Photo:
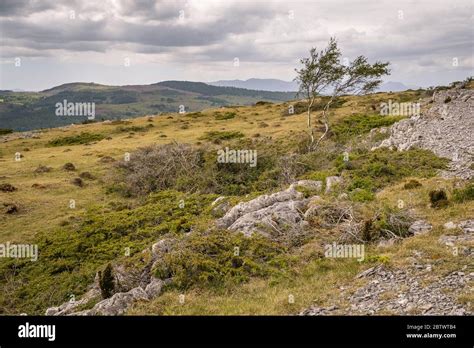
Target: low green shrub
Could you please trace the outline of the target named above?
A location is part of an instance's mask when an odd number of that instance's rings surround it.
[[[67,225],[38,235],[32,243],[38,245],[39,255],[38,263],[25,259],[0,259],[0,306],[2,314],[18,314],[24,312],[31,314],[43,314],[46,308],[58,305],[70,299],[71,293],[77,297],[86,292],[88,287],[94,280],[96,272],[105,268],[107,264],[121,258],[143,258],[142,251],[164,235],[179,235],[190,232],[192,226],[197,226],[204,221],[210,221],[210,203],[217,197],[213,195],[187,195],[173,191],[166,191],[150,195],[143,201],[141,206],[131,209],[127,208],[116,210],[103,206],[90,207],[83,216]],[[130,257],[124,256],[126,247],[130,247]],[[185,208],[179,207],[182,199]]]
[[[351,154],[351,169],[345,169],[343,160],[339,157],[336,160],[336,165],[346,179],[348,190],[351,191],[358,188],[370,191],[375,191],[400,180],[407,177],[413,176],[429,178],[435,176],[439,170],[445,168],[448,160],[444,159],[438,157],[428,150],[414,149],[406,151],[396,151],[385,149],[378,149],[374,151],[365,151]]]
[[[376,239],[383,237],[384,238],[393,238],[393,235],[404,238],[410,236],[409,228],[415,219],[409,211],[391,208],[392,207],[384,206],[376,211],[372,221],[371,228],[373,229],[372,236]]]
[[[4,135],[8,134],[13,133],[13,129],[4,128],[0,128],[0,135]]]
[[[93,133],[83,132],[78,135],[62,137],[57,138],[53,139],[46,144],[49,146],[54,147],[72,145],[76,145],[87,144],[92,142],[99,141],[105,138],[105,135],[101,134]]]
[[[404,184],[403,188],[407,190],[414,189],[422,186],[422,184],[418,181],[413,179]]]
[[[155,126],[152,124],[148,124],[145,126],[130,126],[126,127],[122,126],[116,128],[116,132],[120,133],[139,132],[146,132]]]
[[[254,104],[257,106],[260,106],[271,105],[274,103],[267,101],[258,101]]]
[[[194,119],[199,118],[204,116],[206,115],[200,112],[193,112],[191,113],[187,113],[186,116]]]
[[[215,116],[215,120],[224,120],[231,119],[235,118],[236,114],[235,112],[226,112],[222,114],[223,113],[217,112],[216,111],[214,118]]]
[[[374,200],[375,196],[373,192],[365,189],[357,189],[353,191],[352,191],[349,196],[352,201],[359,202],[366,202]]]
[[[474,183],[469,183],[469,184],[464,187],[465,188],[456,189],[453,191],[453,195],[452,198],[454,202],[460,203],[469,201],[474,200]]]
[[[334,135],[339,142],[345,142],[349,139],[354,136],[361,135],[370,132],[373,128],[386,127],[391,125],[394,123],[399,121],[405,117],[403,116],[393,116],[371,115],[362,115],[353,115],[345,118],[337,122],[332,126],[331,130]]]
[[[330,98],[331,97],[319,97],[316,101],[311,108],[312,112],[322,111],[326,105]],[[293,114],[300,114],[307,111],[308,103],[304,101],[301,101],[291,104],[293,107]],[[342,107],[346,101],[346,100],[342,98],[338,98],[333,101],[331,105],[331,109],[336,109]],[[283,110],[282,115],[287,116],[292,115],[289,113],[289,109],[288,107]]]
[[[446,193],[443,189],[438,189],[440,190],[433,190],[429,192],[429,196],[432,209],[433,208],[440,208],[444,207],[448,205],[448,199]]]
[[[243,138],[244,134],[238,131],[207,131],[203,136],[198,139],[203,140],[207,140],[215,143],[219,143],[222,141],[234,139]]]
[[[285,256],[285,250],[281,247],[258,235],[247,237],[239,233],[230,233],[226,231],[211,231],[202,233],[195,233],[182,240],[179,245],[174,247],[172,251],[164,255],[159,261],[154,270],[155,275],[161,279],[173,277],[172,286],[184,290],[195,286],[208,287],[223,287],[237,284],[247,281],[252,277],[265,277],[282,274],[288,269],[288,260]]]

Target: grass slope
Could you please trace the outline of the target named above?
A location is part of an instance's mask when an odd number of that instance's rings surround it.
[[[460,194],[455,180],[444,180],[433,176],[446,163],[427,151],[393,152],[385,150],[370,153],[370,129],[397,121],[379,120],[374,114],[373,105],[389,98],[396,100],[418,100],[419,91],[392,94],[380,93],[362,97],[344,97],[345,102],[332,111],[331,121],[335,130],[317,153],[304,153],[305,113],[285,117],[289,103],[209,109],[196,113],[167,113],[157,117],[144,117],[117,122],[104,122],[46,130],[37,138],[22,139],[17,132],[6,136],[17,138],[0,144],[0,184],[9,183],[18,189],[13,192],[0,192],[0,205],[15,204],[19,211],[13,214],[0,213],[0,242],[38,243],[40,251],[39,262],[9,259],[0,259],[0,314],[32,313],[41,315],[47,307],[60,304],[74,294],[79,297],[92,281],[96,271],[104,268],[109,261],[127,260],[123,253],[125,247],[131,247],[130,263],[143,264],[141,250],[165,234],[181,238],[184,258],[172,254],[167,261],[178,281],[154,301],[135,304],[128,314],[294,314],[313,304],[336,304],[335,290],[342,286],[353,292],[364,280],[353,281],[355,274],[382,261],[392,267],[405,267],[414,251],[421,251],[430,259],[444,261],[433,272],[440,275],[462,268],[468,261],[465,257],[456,256],[436,242],[444,223],[474,217],[474,203],[467,190]],[[322,197],[332,203],[336,194],[347,193],[350,200],[369,216],[378,209],[396,209],[400,198],[419,216],[427,219],[434,227],[433,234],[410,238],[387,249],[380,249],[374,243],[368,246],[366,261],[360,263],[352,259],[321,259],[321,244],[334,241],[334,231],[316,228],[310,238],[297,245],[286,245],[254,239],[248,241],[230,233],[209,234],[209,227],[215,218],[211,213],[210,202],[221,194],[228,195],[232,204],[285,186],[282,174],[290,152],[297,156],[294,172],[298,178],[324,179],[328,175],[342,174],[348,184],[341,191]],[[145,146],[173,143],[187,143],[203,149],[202,170],[196,171],[191,181],[178,177],[161,190],[150,195],[124,195],[116,183],[128,184],[113,168],[113,161],[122,161],[125,155]],[[236,171],[231,167],[215,165],[214,151],[225,146],[240,148],[259,148],[259,164],[254,171]],[[428,191],[444,187],[451,202],[445,209],[429,208]],[[234,260],[231,255],[236,244],[242,246],[245,268],[233,268],[243,260]],[[72,182],[84,172],[90,173],[93,179],[83,179],[82,188]],[[409,190],[402,186],[413,178],[422,185]],[[350,165],[342,161],[342,153],[350,148]],[[472,302],[472,294],[465,293],[459,301]],[[75,171],[62,169],[67,162],[74,163]],[[192,228],[197,236],[188,240],[184,237]],[[182,199],[186,201],[185,213],[178,205]],[[185,305],[179,302],[180,294],[186,294]],[[51,167],[49,171],[36,171],[39,166]],[[23,155],[20,161],[14,161],[17,151]],[[75,209],[70,208],[70,199],[75,200]],[[290,294],[295,300],[293,304],[288,301]]]

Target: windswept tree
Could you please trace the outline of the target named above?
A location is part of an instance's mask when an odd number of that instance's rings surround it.
[[[311,110],[317,97],[320,96],[321,92],[329,87],[341,79],[344,73],[343,67],[340,63],[341,53],[339,49],[335,38],[331,38],[327,47],[323,50],[319,51],[315,48],[311,48],[310,53],[310,57],[301,59],[300,63],[304,66],[300,69],[295,69],[297,75],[296,80],[299,86],[298,96],[304,97],[307,101],[307,126],[311,141],[310,148],[313,146],[315,140],[314,135],[314,129],[312,125],[312,119]]]
[[[300,60],[304,68],[296,69],[297,75],[296,80],[299,85],[299,90],[298,95],[302,95],[308,101],[307,116],[307,124],[310,137],[310,151],[321,142],[327,134],[329,130],[329,110],[333,102],[339,97],[345,94],[359,95],[369,93],[376,89],[382,81],[381,77],[389,74],[389,62],[376,62],[373,64],[368,63],[367,57],[359,56],[347,65],[341,64],[341,53],[339,49],[335,38],[331,38],[326,48],[318,52],[315,47],[310,50],[310,57]],[[323,108],[321,119],[325,127],[325,131],[315,143],[315,141],[311,110],[316,98],[320,96],[323,90],[330,95],[327,101]]]

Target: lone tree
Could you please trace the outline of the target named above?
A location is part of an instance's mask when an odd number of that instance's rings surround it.
[[[332,103],[340,96],[346,94],[353,94],[357,95],[369,93],[378,87],[382,81],[381,77],[390,73],[388,66],[389,62],[376,62],[373,64],[368,63],[367,57],[359,56],[346,65],[341,64],[341,53],[339,49],[335,38],[330,38],[328,45],[325,49],[319,51],[315,48],[310,49],[310,57],[299,60],[303,66],[301,69],[294,69],[297,73],[296,81],[299,83],[299,90],[298,94],[304,97],[308,101],[307,112],[307,125],[310,138],[309,150],[313,150],[322,141],[329,131],[329,110]],[[320,97],[322,90],[329,94],[327,101],[323,108],[321,119],[324,124],[325,128],[324,132],[316,142],[312,122],[311,110],[317,97]]]
[[[101,292],[101,294],[104,299],[111,297],[114,291],[115,285],[113,270],[111,264],[109,263],[106,267],[103,273],[99,271],[99,285]]]

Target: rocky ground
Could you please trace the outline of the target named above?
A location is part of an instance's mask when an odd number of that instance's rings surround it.
[[[379,147],[395,148],[401,151],[416,147],[430,150],[439,156],[451,159],[450,169],[441,175],[447,177],[457,177],[465,179],[474,178],[474,138],[472,134],[474,127],[474,90],[458,88],[439,91],[434,93],[432,99],[428,105],[429,109],[420,116],[415,116],[401,121],[393,125],[390,129],[390,138],[383,140]]]
[[[420,315],[469,315],[473,314],[455,299],[474,279],[474,272],[466,273],[466,270],[451,273],[441,278],[430,277],[432,265],[427,265],[421,269],[412,268],[405,270],[393,270],[380,266],[369,269],[359,276],[367,279],[368,283],[350,295],[346,295],[342,288],[340,296],[346,296],[350,304],[347,308],[340,308],[336,306],[324,307],[310,307],[299,314],[304,315],[365,315],[384,314],[407,315],[411,314]]]
[[[431,272],[437,266],[436,262],[427,265],[422,253],[412,256],[412,266],[406,269],[391,269],[382,265],[370,268],[358,275],[356,279],[365,279],[367,283],[352,293],[346,293],[344,287],[340,289],[340,297],[348,300],[350,305],[346,308],[330,307],[311,307],[301,312],[302,315],[341,315],[404,314],[467,315],[474,314],[456,300],[461,291],[474,280],[474,269],[464,269],[440,277]],[[320,196],[314,195],[307,199],[297,188],[311,189],[316,193],[322,190],[322,182],[318,181],[305,180],[296,182],[287,189],[270,195],[263,195],[247,202],[242,202],[231,208],[224,198],[219,198],[212,204],[215,210],[225,214],[215,222],[217,226],[232,231],[240,231],[245,234],[259,233],[266,237],[278,240],[283,235],[290,235],[292,240],[296,239],[307,230],[308,220],[319,211],[317,203]],[[50,308],[46,311],[46,315],[122,315],[136,301],[148,301],[160,295],[163,285],[173,279],[158,279],[151,275],[150,271],[162,254],[170,251],[173,247],[173,240],[162,239],[143,252],[151,254],[151,260],[143,270],[129,272],[119,265],[115,266],[114,272],[118,278],[117,283],[121,285],[121,291],[116,293],[110,298],[99,301],[90,309],[81,310],[81,307],[93,299],[100,299],[100,292],[97,279],[90,289],[80,300],[65,303],[60,306]],[[457,223],[447,222],[444,227],[447,233],[439,238],[438,242],[464,255],[473,256],[473,250],[464,244],[474,241],[474,219]],[[415,220],[409,228],[410,235],[415,236],[430,233],[432,226],[424,220]],[[326,189],[330,191],[335,182],[340,182],[340,178],[327,177]],[[450,235],[449,230],[460,229],[462,234]]]
[[[300,315],[365,315],[388,314],[453,315],[473,315],[468,306],[458,302],[458,296],[471,286],[474,276],[474,268],[466,266],[450,273],[433,272],[441,260],[430,260],[420,253],[414,253],[409,267],[399,269],[381,264],[366,270],[355,278],[363,283],[359,288],[341,287],[332,307],[321,307],[313,306],[302,311]],[[401,151],[416,147],[431,150],[438,155],[452,160],[449,170],[441,174],[446,177],[457,177],[468,179],[474,177],[473,163],[474,143],[471,133],[474,128],[474,94],[472,90],[456,88],[435,93],[426,113],[394,124],[390,129],[390,137],[382,142],[379,147],[395,148]],[[297,181],[285,190],[267,195],[262,195],[247,202],[242,202],[232,207],[225,197],[219,197],[212,205],[216,218],[215,227],[233,232],[241,232],[247,236],[258,233],[268,238],[289,244],[304,236],[313,217],[324,214],[319,195],[324,189],[329,192],[336,186],[342,183],[342,177],[329,176],[325,182],[308,180]],[[130,272],[115,264],[114,271],[118,278],[119,291],[109,298],[101,300],[100,292],[97,279],[81,299],[50,308],[46,311],[46,315],[122,315],[136,301],[148,301],[160,295],[164,285],[173,279],[156,279],[151,271],[159,258],[173,248],[173,240],[162,239],[142,252],[151,255],[150,260],[144,269]],[[474,252],[470,247],[474,239],[474,218],[456,223],[447,220],[444,226],[445,232],[437,242],[465,256],[472,257]],[[342,232],[346,229],[352,234],[358,223],[344,205],[344,197],[339,197],[340,210],[336,223]],[[408,237],[430,233],[432,227],[428,221],[418,219],[410,224]],[[391,245],[400,240],[381,240],[378,246]],[[84,308],[91,300],[95,300],[95,305]],[[342,309],[335,303],[346,303]],[[461,233],[450,233],[454,230]]]
[[[367,283],[352,293],[346,293],[344,286],[340,290],[339,299],[346,300],[349,304],[346,308],[340,308],[335,305],[327,307],[313,306],[302,311],[299,315],[367,315],[386,314],[407,315],[411,314],[420,315],[473,315],[474,313],[456,300],[464,288],[472,289],[472,283],[474,279],[474,264],[464,266],[461,270],[440,276],[434,274],[433,270],[441,260],[428,263],[421,253],[415,253],[411,259],[413,265],[405,269],[392,269],[382,265],[370,268],[358,275],[355,279],[365,279]],[[460,246],[464,242],[472,243],[474,239],[474,220],[461,221],[456,227],[452,222],[445,225],[445,229],[450,230],[458,227],[462,230],[463,234],[451,236],[442,234],[438,242],[452,248],[458,252],[470,257],[474,256],[474,250],[467,246]]]

